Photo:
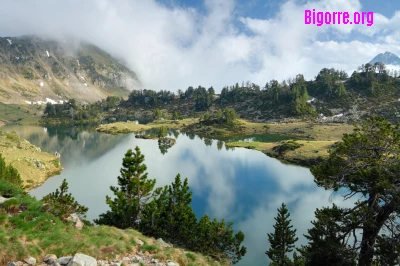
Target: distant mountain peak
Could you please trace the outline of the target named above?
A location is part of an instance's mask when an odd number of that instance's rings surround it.
[[[384,52],[386,53],[381,53],[374,57],[370,62],[370,64],[373,64],[377,62],[381,62],[385,64],[386,65],[400,65],[400,57],[395,54],[388,51]]]

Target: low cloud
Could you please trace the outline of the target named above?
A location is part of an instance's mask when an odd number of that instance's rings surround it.
[[[322,67],[333,67],[346,70],[350,72],[363,63],[365,63],[378,53],[388,50],[400,54],[399,41],[400,11],[395,12],[391,19],[376,13],[373,26],[359,25],[324,25],[320,27],[304,24],[304,10],[314,8],[318,11],[330,11],[345,10],[349,12],[360,11],[362,6],[360,0],[310,1],[302,4],[291,0],[283,2],[275,16],[263,19],[248,17],[239,17],[236,12],[237,2],[233,0],[204,0],[205,12],[176,5],[167,7],[154,0],[109,0],[63,1],[41,0],[34,1],[22,0],[3,0],[0,12],[0,36],[17,36],[25,34],[36,34],[54,37],[73,36],[97,45],[113,55],[124,60],[130,68],[136,72],[146,88],[155,90],[166,89],[170,90],[185,89],[189,86],[214,86],[218,92],[223,86],[248,80],[261,85],[271,79],[282,80],[302,72],[309,79],[313,78]],[[352,33],[364,36],[363,41],[352,38]]]

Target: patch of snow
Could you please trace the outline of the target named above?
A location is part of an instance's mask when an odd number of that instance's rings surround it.
[[[48,57],[50,57],[50,55],[48,51],[46,51]]]
[[[24,101],[29,105],[31,105],[33,103],[30,101]]]
[[[79,67],[80,65],[79,60],[76,60],[78,65]]]
[[[46,103],[55,104],[57,104],[57,102],[49,98],[46,98]]]
[[[43,87],[44,85],[44,83],[42,82],[40,82],[40,87]]]
[[[315,98],[310,99],[312,100],[307,100],[307,104],[308,103],[314,102]]]
[[[84,80],[85,80],[85,79],[82,75],[80,78]]]
[[[84,83],[85,86],[88,86],[87,83]]]
[[[12,45],[12,41],[9,39],[6,40],[8,41],[10,45]]]
[[[19,60],[19,57],[14,57],[18,60]]]
[[[341,113],[337,115],[332,116],[335,118],[336,117],[342,117],[343,115],[343,113]]]

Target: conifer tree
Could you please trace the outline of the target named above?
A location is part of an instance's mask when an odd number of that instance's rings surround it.
[[[315,226],[308,230],[308,235],[304,236],[309,240],[308,245],[304,246],[299,250],[304,258],[306,266],[333,266],[337,265],[348,266],[356,266],[355,260],[356,254],[344,241],[348,238],[344,238],[342,233],[345,228],[343,228],[343,221],[346,210],[339,208],[334,204],[332,208],[324,208],[320,210],[317,209],[315,213],[317,220],[311,223]]]
[[[111,210],[104,214],[101,214],[99,219],[95,220],[95,223],[100,224],[112,225],[121,228],[137,228],[141,217],[140,217],[143,209],[153,195],[153,189],[157,180],[147,178],[147,167],[144,163],[144,156],[140,151],[139,147],[136,147],[134,153],[130,148],[126,153],[122,164],[123,166],[120,171],[121,174],[118,178],[118,187],[111,186],[110,188],[116,197],[113,199],[106,195],[106,201]]]
[[[67,193],[68,191],[68,182],[64,179],[59,189],[56,189],[56,191],[47,195],[43,198],[43,202],[48,203],[49,205],[49,212],[53,214],[62,218],[67,218],[68,215],[75,213],[81,217],[81,218],[85,217],[88,210],[88,208],[84,206],[79,204],[72,195],[71,193]]]
[[[182,183],[179,173],[172,184],[163,188],[162,191],[158,192],[159,196],[144,210],[141,226],[142,231],[156,237],[161,237],[167,239],[172,242],[183,245],[190,243],[191,231],[195,226],[197,219],[190,205],[192,200],[191,195],[193,194],[189,189],[188,181],[187,177]]]
[[[289,218],[290,214],[284,203],[282,205],[278,210],[278,214],[275,218],[276,222],[274,226],[275,232],[268,234],[268,238],[271,246],[270,249],[265,252],[272,261],[270,265],[279,266],[284,266],[291,265],[294,263],[288,258],[287,253],[292,252],[294,247],[294,243],[299,239],[296,236],[296,229],[292,229],[291,221]]]

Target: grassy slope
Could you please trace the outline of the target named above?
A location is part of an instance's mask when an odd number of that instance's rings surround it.
[[[66,224],[53,215],[42,210],[42,202],[26,195],[24,196],[17,196],[15,199],[7,201],[4,205],[0,206],[0,265],[7,265],[8,262],[20,260],[27,256],[32,256],[36,258],[38,262],[41,262],[46,254],[55,254],[59,257],[64,256],[73,255],[78,252],[92,256],[98,259],[115,259],[116,255],[123,255],[136,253],[139,248],[136,244],[137,239],[141,240],[145,243],[141,248],[142,253],[147,251],[154,257],[161,261],[172,260],[178,262],[181,266],[198,265],[229,265],[226,261],[218,263],[209,258],[197,253],[186,253],[183,249],[177,248],[162,248],[154,238],[147,237],[136,231],[131,229],[125,230],[121,230],[114,227],[104,226],[95,227],[87,225],[80,231],[76,229],[70,224]],[[23,210],[22,212],[10,217],[6,210],[10,213],[12,209]]]
[[[44,106],[34,105],[27,105],[5,104],[0,102],[0,122],[6,123],[33,124],[38,123],[44,110]]]
[[[10,164],[17,169],[27,189],[37,186],[43,183],[47,178],[60,172],[62,170],[59,159],[55,156],[51,154],[43,152],[37,147],[25,140],[18,137],[16,133],[8,133],[0,131],[0,152],[3,156],[7,164]]]

